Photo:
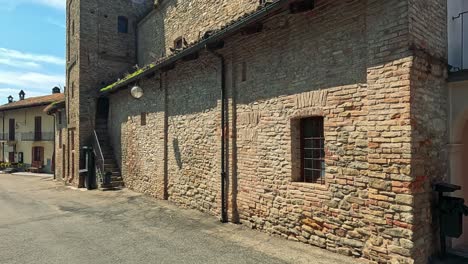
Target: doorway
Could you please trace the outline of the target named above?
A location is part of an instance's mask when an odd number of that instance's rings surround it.
[[[100,97],[102,98],[98,98],[97,103],[96,120],[107,121],[109,113],[109,99],[104,97]]]

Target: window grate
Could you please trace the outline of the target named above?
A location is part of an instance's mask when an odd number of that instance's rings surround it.
[[[325,174],[325,143],[323,123],[323,117],[312,117],[301,119],[301,181],[311,183],[315,183],[324,184]]]

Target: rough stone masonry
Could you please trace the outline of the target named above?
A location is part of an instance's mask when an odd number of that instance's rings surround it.
[[[445,145],[447,136],[446,89],[446,1],[440,0],[335,0],[316,0],[314,9],[296,14],[283,10],[262,21],[262,31],[251,33],[240,32],[225,39],[225,46],[217,52],[225,57],[228,100],[227,151],[229,219],[267,232],[357,258],[369,263],[426,263],[437,247],[437,233],[431,210],[432,198],[430,183],[446,177]],[[127,187],[186,207],[195,208],[213,215],[220,215],[221,197],[220,179],[221,155],[221,63],[218,57],[203,50],[195,60],[179,62],[171,69],[137,81],[146,93],[138,100],[132,98],[128,89],[107,93],[110,103],[108,122],[109,136]],[[81,130],[79,144],[85,144],[84,131],[92,129],[93,115],[95,99],[88,91],[97,91],[136,61],[142,66],[168,56],[178,40],[183,39],[188,43],[196,41],[207,31],[216,29],[257,9],[258,0],[210,1],[167,0],[154,5],[140,0],[146,8],[133,4],[122,8],[114,1],[72,0],[82,8],[68,11],[69,18],[88,12],[79,18],[78,51],[77,68],[70,68],[68,80],[73,82],[73,71],[77,71],[76,92],[80,92],[79,101],[67,93],[69,120]],[[325,176],[323,184],[299,182],[301,170],[300,120],[312,116],[323,117],[325,145]],[[110,27],[119,15],[127,16],[132,27],[128,37],[114,34]],[[96,24],[105,23],[107,30],[86,31]],[[99,16],[91,23],[87,16]],[[121,55],[133,58],[126,61]]]

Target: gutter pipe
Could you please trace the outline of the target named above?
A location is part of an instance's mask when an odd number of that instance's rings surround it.
[[[226,191],[226,129],[225,131],[226,125],[226,70],[225,72],[226,66],[225,59],[223,55],[216,52],[206,47],[208,51],[220,59],[221,65],[221,170],[220,174],[221,178],[221,217],[220,221],[225,224],[228,220],[227,214]]]
[[[6,140],[5,135],[5,112],[2,112],[2,131],[3,129],[2,134],[3,140]],[[2,142],[2,162],[5,162],[5,144],[6,143]]]

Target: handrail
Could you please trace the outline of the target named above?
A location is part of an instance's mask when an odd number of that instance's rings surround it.
[[[99,142],[99,138],[98,138],[96,130],[93,130],[95,139],[95,141],[99,150],[99,154],[100,154],[102,160],[104,160],[104,155],[103,157],[102,149]]]
[[[98,180],[102,181],[102,177],[104,176],[104,170],[105,172],[104,164],[105,162],[102,150],[96,130],[94,130],[93,133],[93,151],[96,158],[95,161],[96,170],[97,174],[96,174],[100,179]]]

